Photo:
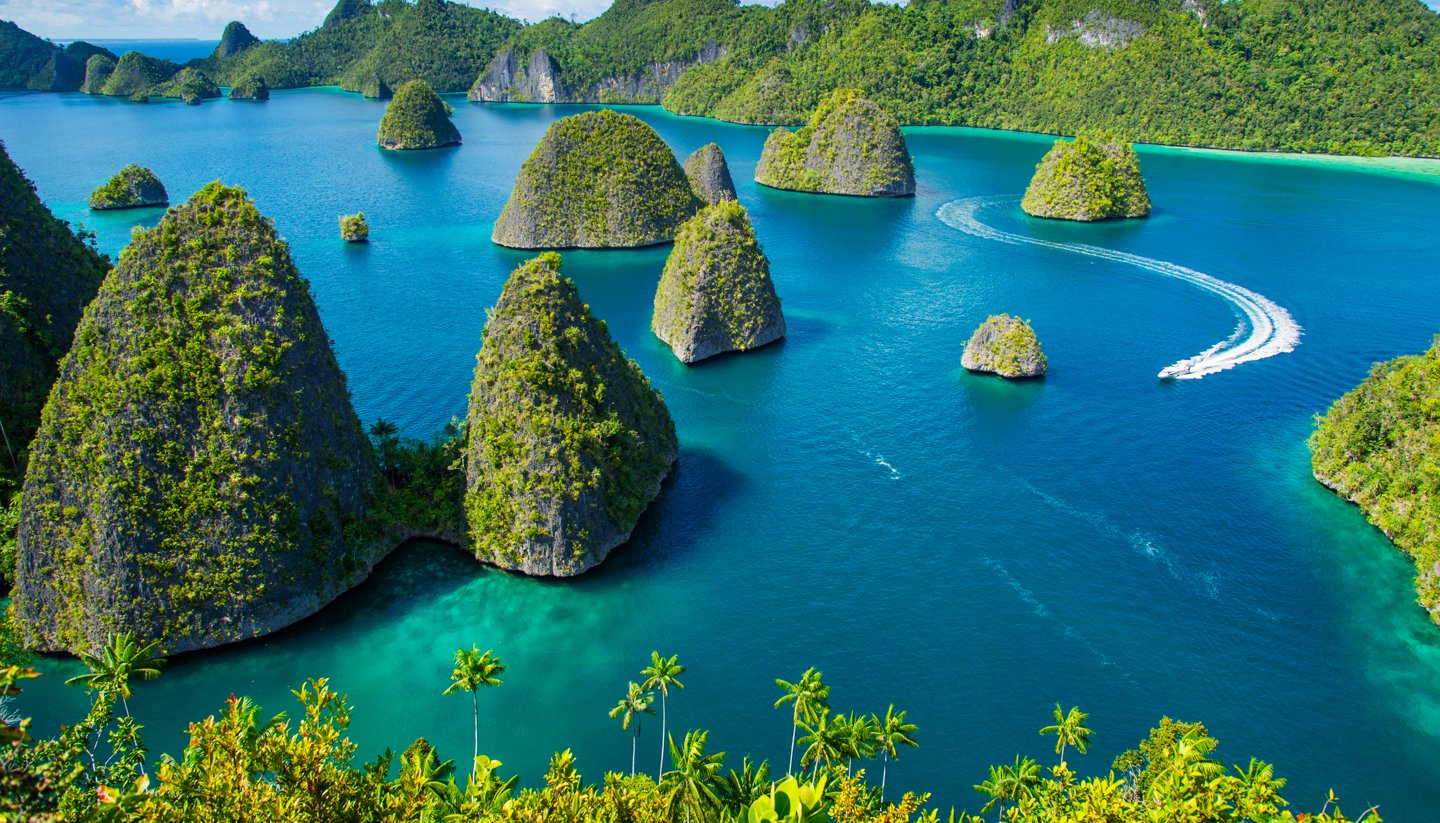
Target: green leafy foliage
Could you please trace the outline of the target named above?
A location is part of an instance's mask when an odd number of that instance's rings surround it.
[[[348,242],[367,242],[369,235],[369,228],[362,212],[349,215],[344,215],[339,218],[339,224],[341,237]]]
[[[206,74],[192,67],[181,68],[170,80],[151,87],[148,93],[155,96],[182,99],[186,104],[195,105],[203,100],[221,97],[219,88]]]
[[[1071,141],[1059,139],[1038,165],[1022,201],[1022,209],[1033,216],[1082,221],[1143,217],[1149,214],[1151,205],[1145,184],[1140,172],[1138,158],[1132,146],[1109,135],[1081,136]]]
[[[232,87],[229,98],[233,100],[254,100],[259,101],[268,99],[270,95],[270,90],[264,79],[256,75],[252,75],[240,81]]]
[[[130,164],[118,172],[90,195],[89,206],[93,209],[119,209],[137,207],[163,205],[168,204],[168,194],[163,184],[150,169],[134,164]]]
[[[1414,561],[1418,572],[1415,581],[1419,603],[1440,623],[1440,338],[1426,353],[1376,364],[1365,381],[1335,402],[1324,416],[1319,416],[1309,441],[1315,478],[1358,505],[1368,519]]]
[[[129,97],[133,95],[157,93],[152,90],[175,77],[180,70],[178,65],[170,61],[145,55],[137,51],[130,51],[121,56],[97,93],[104,95]]]
[[[425,149],[457,144],[461,141],[460,133],[450,120],[451,108],[424,80],[412,80],[397,89],[380,123],[377,138],[379,145],[389,149]]]
[[[677,453],[675,427],[661,398],[638,367],[614,344],[604,323],[593,317],[572,282],[558,274],[559,256],[548,252],[521,265],[512,273],[486,325],[471,392],[467,424],[465,509],[476,556],[487,562],[532,573],[570,576],[594,565],[629,535],[642,511],[652,502]]]
[[[371,456],[308,288],[291,261],[288,248],[242,190],[212,183],[166,215],[154,229],[137,233],[83,318],[45,411],[27,476],[20,528],[21,576],[17,590],[18,615],[27,633],[44,648],[90,650],[108,633],[132,629],[142,641],[159,640],[171,652],[253,636],[306,615],[363,576],[378,557],[371,546],[344,540],[347,524],[363,516],[373,474]]]
[[[702,206],[670,148],[649,125],[631,115],[606,109],[565,117],[551,125],[521,169],[512,192],[495,226],[493,240],[503,245],[520,248],[615,247],[641,246],[671,241],[680,225]]]
[[[973,371],[992,372],[1007,378],[1034,377],[1043,375],[1049,366],[1033,328],[1025,320],[1005,314],[991,315],[975,331],[966,346],[962,358],[962,366]]]
[[[827,97],[814,111],[806,127],[794,132],[782,127],[775,130],[767,140],[755,173],[755,181],[771,187],[801,191],[866,196],[903,196],[915,193],[913,165],[897,121],[857,89],[839,89]]]

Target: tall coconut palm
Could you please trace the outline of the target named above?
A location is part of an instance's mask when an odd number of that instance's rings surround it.
[[[775,684],[785,692],[775,703],[774,707],[778,709],[787,702],[793,703],[792,722],[792,738],[790,746],[790,756],[787,774],[793,774],[794,756],[798,732],[802,719],[809,723],[818,723],[819,713],[823,710],[828,710],[828,698],[830,687],[822,683],[820,671],[812,667],[804,672],[799,680],[792,683],[777,678]]]
[[[852,713],[836,719],[841,741],[841,745],[846,761],[846,773],[848,777],[853,769],[853,762],[857,759],[871,759],[876,753],[876,742],[877,730],[872,727],[872,716]]]
[[[724,753],[705,754],[705,748],[708,738],[708,731],[699,730],[687,733],[682,744],[678,748],[672,736],[669,741],[673,770],[664,774],[662,781],[664,794],[673,814],[677,807],[684,809],[687,823],[695,816],[703,820],[707,811],[719,809],[720,801],[716,789],[721,783],[719,773],[723,763]]]
[[[843,717],[838,717],[833,722],[828,712],[820,715],[817,724],[801,724],[808,734],[800,738],[799,743],[805,747],[801,757],[802,771],[808,764],[812,769],[812,778],[817,775],[819,766],[822,761],[828,768],[845,757]]]
[[[1053,735],[1057,736],[1056,751],[1059,756],[1061,766],[1065,763],[1064,753],[1067,746],[1073,746],[1082,754],[1087,753],[1090,736],[1094,733],[1083,725],[1088,718],[1088,714],[1080,711],[1077,707],[1071,707],[1067,713],[1062,711],[1061,706],[1057,702],[1053,712],[1055,724],[1044,727],[1039,731],[1040,735]]]
[[[97,691],[112,698],[119,697],[129,718],[128,697],[133,695],[131,681],[135,678],[149,680],[157,678],[166,661],[158,654],[159,642],[151,642],[142,646],[137,641],[133,632],[128,631],[110,636],[97,658],[81,654],[81,659],[89,669],[88,673],[67,679],[66,685],[84,685],[88,690]]]
[[[496,687],[504,681],[498,676],[507,669],[498,655],[494,655],[492,650],[487,650],[482,654],[478,649],[478,645],[473,645],[471,650],[458,649],[454,654],[454,667],[452,671],[452,683],[444,690],[443,696],[469,690],[472,694],[474,726],[474,751],[472,762],[479,757],[478,746],[478,691],[480,687]]]
[[[1247,819],[1267,819],[1280,813],[1278,808],[1288,804],[1277,792],[1286,785],[1286,779],[1275,777],[1273,765],[1252,757],[1247,768],[1242,769],[1239,765],[1235,765],[1237,795],[1235,810]]]
[[[621,718],[622,730],[628,730],[633,721],[635,729],[632,739],[632,761],[631,776],[636,772],[636,749],[641,730],[642,715],[649,714],[653,716],[655,712],[652,706],[653,696],[650,692],[643,690],[635,681],[628,684],[627,694],[618,701],[615,707],[608,712],[611,718]]]
[[[882,777],[881,796],[883,800],[888,771],[888,761],[893,758],[898,759],[900,746],[919,747],[912,736],[918,729],[917,725],[906,721],[906,711],[896,712],[893,704],[887,708],[887,712],[883,719],[877,716],[872,717],[875,733],[876,750],[882,755]]]
[[[670,688],[684,689],[683,685],[678,678],[686,671],[686,667],[679,665],[677,661],[678,655],[665,658],[656,651],[652,651],[651,665],[641,670],[641,674],[645,679],[640,686],[646,690],[658,690],[662,698],[662,729],[660,753],[660,765],[657,774],[657,781],[663,778],[665,757],[668,722],[668,710],[667,701]]]
[[[1029,795],[1040,782],[1038,764],[1031,758],[1023,758],[1017,755],[1014,766],[991,766],[989,770],[989,778],[982,783],[974,786],[976,790],[989,796],[990,800],[981,809],[982,814],[998,806],[997,821],[1003,817],[1004,801],[1018,802]]]

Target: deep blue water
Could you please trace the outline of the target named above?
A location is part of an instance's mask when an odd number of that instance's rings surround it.
[[[647,329],[664,250],[565,254],[565,272],[668,399],[683,445],[678,470],[630,543],[594,572],[567,583],[526,579],[483,568],[449,547],[413,543],[382,565],[371,580],[313,619],[264,640],[179,659],[131,700],[155,749],[178,750],[185,722],[215,711],[232,691],[285,711],[303,678],[327,675],[355,704],[353,733],[365,757],[423,735],[462,761],[470,747],[469,701],[442,697],[455,647],[493,647],[511,665],[505,685],[482,695],[481,748],[535,782],[552,750],[573,746],[588,778],[628,764],[629,740],[605,714],[656,647],[691,667],[670,711],[672,728],[709,727],[714,747],[784,761],[790,728],[772,680],[820,666],[839,710],[908,709],[922,744],[890,769],[890,783],[976,810],[985,767],[1022,753],[1053,760],[1038,730],[1057,701],[1089,710],[1097,737],[1080,770],[1100,774],[1164,714],[1207,723],[1227,761],[1275,761],[1298,810],[1318,808],[1332,786],[1353,813],[1376,802],[1390,822],[1432,821],[1440,801],[1440,633],[1413,603],[1410,565],[1351,507],[1312,481],[1304,441],[1313,415],[1362,378],[1373,361],[1425,349],[1440,323],[1433,216],[1440,211],[1440,187],[1422,175],[1365,173],[1317,161],[1293,162],[1141,149],[1156,214],[1146,221],[1092,226],[1041,224],[1003,203],[982,213],[996,228],[1041,239],[1092,244],[1186,266],[1251,289],[1282,305],[1305,330],[1298,349],[1196,381],[1158,382],[1158,370],[1230,336],[1238,319],[1231,304],[1190,284],[1064,250],[1008,245],[962,233],[936,219],[937,208],[957,198],[1020,194],[1048,138],[941,128],[909,131],[920,189],[914,200],[872,201],[774,192],[749,183],[766,131],[635,108],[682,156],[711,139],[721,143],[772,266],[791,332],[782,345],[685,368]],[[313,288],[363,420],[384,416],[423,436],[462,412],[486,310],[523,254],[492,246],[488,237],[520,164],[551,121],[581,108],[455,103],[463,148],[393,155],[372,145],[383,104],[324,90],[277,93],[268,103],[138,104],[74,95],[17,95],[0,99],[0,135],[57,215],[92,228],[110,253],[159,212],[88,213],[85,196],[126,162],[153,167],[178,201],[213,178],[245,186],[286,237]],[[1052,364],[1046,380],[1015,385],[962,372],[962,343],[985,316],[1002,310],[1031,318]],[[85,697],[60,685],[77,664],[46,659],[47,675],[21,698],[44,732],[81,714]],[[372,243],[359,248],[339,241],[336,216],[359,210],[371,221]],[[641,741],[654,769],[656,735],[649,724]]]
[[[137,51],[152,57],[167,59],[177,63],[183,63],[189,60],[208,57],[218,44],[219,40],[173,39],[141,40],[137,39],[119,40],[95,39],[80,38],[92,44],[108,49],[118,56],[130,51]],[[74,41],[66,40],[58,42],[65,44]]]

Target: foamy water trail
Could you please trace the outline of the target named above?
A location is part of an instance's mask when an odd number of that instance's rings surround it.
[[[1017,200],[1011,196],[969,198],[949,202],[941,206],[936,214],[941,221],[967,234],[1012,245],[1032,245],[1060,250],[1129,265],[1164,276],[1184,281],[1223,298],[1232,304],[1242,320],[1233,335],[1195,356],[1178,361],[1159,372],[1160,378],[1195,379],[1229,369],[1239,364],[1292,351],[1299,342],[1302,330],[1287,310],[1262,295],[1240,286],[1177,264],[1092,245],[1044,240],[1003,231],[981,222],[977,214],[982,207]],[[1249,335],[1242,333],[1248,325]]]

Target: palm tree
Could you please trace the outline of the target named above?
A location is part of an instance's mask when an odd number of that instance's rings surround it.
[[[918,747],[918,743],[911,737],[918,729],[918,725],[906,722],[906,711],[896,712],[893,704],[887,708],[887,712],[883,720],[877,716],[872,718],[877,750],[881,753],[883,758],[881,796],[883,800],[888,770],[888,760],[899,757],[898,746]]]
[[[819,764],[823,760],[827,768],[845,757],[843,722],[843,717],[831,722],[828,712],[820,715],[818,722],[814,726],[802,724],[808,733],[798,741],[806,747],[801,757],[802,771],[808,763],[812,768],[812,780],[818,773]]]
[[[472,692],[472,698],[474,718],[474,753],[471,761],[479,757],[478,748],[478,689],[483,686],[488,687],[498,686],[503,682],[499,676],[506,668],[499,657],[490,650],[480,653],[477,645],[473,645],[471,650],[458,649],[454,655],[454,667],[452,671],[452,682],[442,694],[447,695],[467,690]]]
[[[1040,781],[1038,764],[1034,760],[1027,757],[1023,758],[1017,755],[1015,764],[1011,766],[990,766],[989,771],[989,779],[973,787],[978,791],[992,798],[981,808],[982,814],[998,806],[997,821],[1003,816],[1003,805],[1005,801],[1018,802],[1029,795]]]
[[[1039,731],[1040,735],[1053,735],[1057,736],[1056,752],[1059,756],[1061,765],[1065,762],[1064,753],[1067,746],[1073,746],[1082,754],[1087,753],[1089,738],[1093,735],[1092,731],[1082,725],[1088,718],[1088,714],[1080,711],[1077,707],[1071,707],[1067,713],[1062,713],[1061,705],[1057,703],[1053,712],[1056,724],[1044,727]]]
[[[805,671],[799,681],[792,683],[776,678],[776,685],[786,693],[773,704],[777,709],[787,702],[793,702],[792,736],[788,774],[793,774],[793,765],[796,739],[802,718],[811,723],[818,723],[819,711],[828,710],[829,687],[821,682],[821,672],[812,667]]]
[[[375,442],[379,455],[381,466],[388,484],[393,488],[396,479],[395,474],[394,447],[399,430],[396,424],[383,418],[379,418],[370,426],[368,432]]]
[[[97,658],[81,654],[81,659],[89,669],[88,673],[67,679],[66,685],[83,685],[89,690],[100,691],[103,695],[120,697],[127,717],[129,717],[128,697],[133,695],[131,680],[135,678],[150,680],[157,678],[166,661],[158,655],[159,641],[140,646],[133,632],[127,631],[110,637]]]
[[[685,688],[678,678],[686,671],[686,667],[679,665],[677,661],[679,655],[673,655],[667,659],[661,656],[658,651],[652,651],[651,666],[642,669],[641,674],[645,679],[640,686],[646,690],[658,690],[662,697],[662,729],[660,755],[660,766],[657,775],[657,782],[663,777],[665,758],[665,742],[667,738],[668,716],[667,705],[668,691],[672,686],[679,689]]]
[[[641,729],[642,714],[654,715],[652,694],[643,690],[636,682],[630,682],[626,696],[618,701],[616,706],[609,711],[609,717],[622,719],[622,730],[628,730],[633,720],[635,727],[635,732],[632,738],[632,763],[631,776],[635,774],[636,749]]]
[[[850,775],[855,759],[870,759],[876,754],[876,729],[871,727],[872,716],[852,714],[839,718],[836,722],[841,740],[841,745],[846,761],[846,775]]]
[[[770,768],[767,761],[762,761],[757,768],[746,756],[739,772],[732,769],[725,779],[724,788],[725,798],[730,808],[747,809],[762,796],[768,795],[771,790]]]
[[[1278,792],[1287,782],[1285,778],[1275,778],[1274,766],[1252,757],[1247,768],[1243,769],[1238,765],[1232,766],[1237,773],[1236,782],[1238,796],[1236,804],[1236,811],[1248,819],[1265,819],[1279,813],[1279,807],[1287,804]]]
[[[719,781],[718,775],[723,763],[724,753],[706,754],[704,750],[708,737],[708,731],[700,730],[687,733],[681,746],[677,747],[672,736],[669,741],[673,769],[662,777],[669,784],[665,796],[673,812],[676,806],[684,807],[687,823],[693,814],[703,819],[707,810],[718,809],[720,801],[715,789]]]

